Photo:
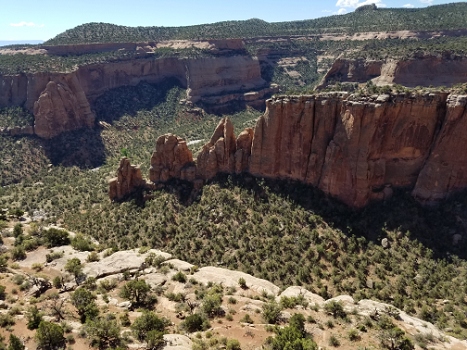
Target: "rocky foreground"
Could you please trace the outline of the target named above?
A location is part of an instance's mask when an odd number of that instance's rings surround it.
[[[146,281],[153,291],[159,294],[155,312],[171,321],[171,325],[164,337],[166,350],[189,350],[202,343],[217,344],[213,339],[238,338],[242,349],[253,349],[260,348],[268,336],[273,335],[264,320],[264,305],[276,302],[283,307],[277,322],[281,328],[286,326],[291,316],[299,312],[307,318],[306,330],[322,348],[337,339],[341,349],[353,349],[359,346],[379,347],[383,336],[377,325],[384,316],[414,339],[423,340],[433,349],[467,349],[467,342],[456,339],[440,331],[432,324],[412,316],[389,305],[370,300],[356,301],[348,295],[342,295],[327,300],[299,286],[291,286],[283,290],[270,282],[242,272],[210,266],[200,268],[187,262],[176,259],[169,254],[153,249],[147,249],[93,253],[85,251],[78,251],[67,245],[47,249],[43,247],[31,252],[12,269],[2,274],[3,284],[7,283],[7,294],[16,293],[16,297],[1,303],[0,313],[5,315],[20,305],[21,310],[25,310],[31,305],[38,305],[45,314],[44,319],[54,321],[54,317],[49,316],[51,301],[56,290],[67,311],[63,321],[68,325],[75,340],[74,348],[80,349],[88,347],[88,340],[82,338],[82,325],[72,310],[70,299],[73,292],[79,288],[73,278],[67,278],[66,265],[69,260],[76,258],[82,262],[85,279],[94,279],[95,284],[113,286],[104,293],[98,291],[96,301],[103,315],[111,314],[118,316],[128,313],[131,322],[141,315],[141,311],[133,308],[132,303],[121,298],[118,291],[127,280],[136,278]],[[222,304],[223,314],[210,319],[211,326],[203,332],[191,333],[180,327],[185,317],[201,308],[200,292],[217,285],[223,290]],[[18,274],[35,282],[39,265],[41,279],[47,280],[60,275],[67,282],[57,290],[50,285],[40,290],[35,284],[30,290],[12,292],[15,286],[10,287],[8,281],[17,279]],[[36,346],[31,331],[24,328],[26,311],[18,311],[15,317],[16,323],[15,330],[23,328],[22,339],[29,348]],[[346,316],[335,317],[329,313],[329,304],[341,304]],[[145,348],[146,344],[134,339],[128,345],[131,349]],[[13,249],[14,238],[6,238],[4,249]],[[46,256],[54,253],[60,256],[52,261]]]

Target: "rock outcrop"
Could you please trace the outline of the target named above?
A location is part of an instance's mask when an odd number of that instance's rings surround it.
[[[134,192],[139,188],[145,187],[146,182],[143,180],[141,171],[139,167],[131,164],[128,158],[125,157],[120,160],[120,165],[117,171],[117,177],[110,180],[109,183],[109,196],[111,200],[119,200],[123,199],[130,194]]]
[[[248,170],[252,142],[254,131],[250,128],[244,130],[236,139],[233,124],[229,118],[225,117],[220,121],[209,142],[202,149],[197,158],[197,175],[204,180],[211,179],[219,173],[241,173]]]
[[[467,59],[446,54],[442,56],[430,55],[422,55],[409,59],[366,60],[362,59],[337,59],[326,74],[319,87],[324,87],[329,84],[335,82],[355,82],[362,83],[373,80],[376,85],[399,84],[409,87],[424,86],[450,86],[467,81]]]
[[[246,172],[259,177],[296,180],[319,188],[330,195],[353,207],[362,207],[374,200],[382,200],[391,197],[394,188],[410,189],[418,200],[429,203],[443,199],[457,191],[467,188],[467,153],[464,148],[467,138],[467,97],[441,93],[386,95],[359,97],[345,93],[324,93],[316,95],[296,96],[282,96],[268,100],[266,113],[258,119],[255,129],[245,129],[236,139],[231,121],[227,117],[220,121],[210,140],[202,149],[195,164],[185,142],[174,135],[165,135],[158,138],[156,150],[151,160],[151,181],[156,183],[175,178],[191,181],[205,181],[211,179],[219,173],[239,173]]]
[[[63,132],[78,129],[85,127],[91,127],[94,125],[95,117],[91,109],[88,101],[78,81],[76,76],[69,75],[64,77],[57,82],[52,80],[48,82],[45,89],[34,104],[34,115],[35,117],[34,130],[37,136],[44,138],[51,138],[60,134]]]
[[[236,142],[233,125],[229,118],[223,118],[219,123],[214,132],[209,143],[204,146],[197,159],[198,175],[203,178],[208,179],[213,178],[218,173],[233,173],[235,169],[235,162]]]
[[[172,178],[188,181],[195,181],[196,167],[194,166],[192,153],[188,148],[186,142],[181,138],[171,134],[167,134],[159,137],[156,142],[156,149],[151,158],[150,179],[153,183],[165,182]]]

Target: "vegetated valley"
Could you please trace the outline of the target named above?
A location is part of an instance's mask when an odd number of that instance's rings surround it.
[[[150,194],[150,201],[137,198],[115,203],[108,199],[108,180],[114,176],[122,155],[141,167],[144,178],[149,176],[149,161],[159,136],[170,132],[185,139],[195,155],[210,138],[221,116],[185,104],[186,92],[178,80],[169,78],[159,82],[112,88],[90,102],[96,117],[95,127],[65,132],[51,139],[0,134],[0,226],[3,242],[0,260],[0,308],[1,346],[17,349],[23,344],[45,348],[126,348],[132,343],[154,349],[170,345],[169,333],[186,335],[192,349],[254,349],[316,349],[320,347],[405,349],[450,348],[448,336],[461,340],[467,339],[467,199],[462,192],[433,207],[422,206],[404,190],[396,190],[391,199],[373,203],[362,209],[352,209],[312,187],[293,181],[257,178],[248,174],[234,175],[220,174],[195,193],[185,182],[175,180]],[[312,21],[272,24],[256,20],[181,28],[129,28],[91,23],[65,32],[45,44],[50,45],[211,38],[214,32],[225,38],[247,37],[246,50],[252,55],[262,55],[261,76],[266,82],[278,84],[282,93],[311,93],[339,54],[351,59],[415,59],[420,54],[465,56],[464,37],[361,40],[252,40],[256,38],[330,33],[332,28],[348,28],[339,35],[390,30],[465,30],[466,4],[451,4],[422,11],[377,9],[382,16],[375,25],[370,7],[345,16],[334,16]],[[134,52],[115,51],[78,55],[0,55],[0,73],[66,72],[75,66],[143,58]],[[333,80],[326,90],[346,89],[361,95],[409,93],[422,94],[441,90],[461,94],[467,91],[465,84],[443,87],[377,86],[371,83],[342,84]],[[246,275],[232,277],[230,284],[204,280],[203,268],[210,266],[239,271],[273,283],[283,291],[297,285],[321,299],[314,299],[304,292],[284,296]],[[0,128],[32,125],[35,117],[23,106],[0,108]],[[237,130],[253,127],[263,110],[234,105],[228,115]],[[156,49],[156,57],[190,57],[213,56],[212,52],[193,49]],[[127,254],[123,267],[105,275],[96,266],[121,253]],[[366,316],[359,301],[368,299],[387,304],[384,308],[372,304]],[[422,319],[418,329],[400,316],[399,312]],[[169,258],[155,248],[189,264],[188,268],[177,260],[164,265]],[[143,268],[126,265],[132,259],[145,262]],[[352,296],[354,303],[344,298],[323,302],[341,295]],[[429,322],[444,333],[432,333]],[[452,22],[430,19],[441,17]],[[156,283],[147,276],[158,276]]]

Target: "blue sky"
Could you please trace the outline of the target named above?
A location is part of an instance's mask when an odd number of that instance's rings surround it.
[[[331,15],[347,13],[364,4],[375,3],[380,7],[417,7],[454,2],[454,0],[323,0],[316,1],[306,0],[237,0],[231,1],[205,0],[50,0],[0,0],[0,40],[46,40],[66,30],[81,24],[91,22],[105,22],[130,26],[178,26],[217,22],[227,20],[242,20],[252,18],[260,18],[269,22],[309,19]]]

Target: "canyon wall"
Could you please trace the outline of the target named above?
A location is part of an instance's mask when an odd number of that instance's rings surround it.
[[[341,58],[336,60],[323,79],[320,84],[321,88],[333,82],[351,82],[364,83],[371,80],[377,85],[400,84],[407,87],[426,86],[444,86],[449,87],[459,83],[463,83],[467,81],[467,58],[452,56],[445,54],[443,55],[420,55],[411,59],[366,60],[362,59],[347,59]]]
[[[217,173],[239,173],[246,172],[259,177],[296,180],[319,188],[330,195],[353,207],[362,207],[374,200],[381,200],[391,197],[394,188],[404,188],[410,190],[419,201],[429,203],[441,200],[458,191],[467,188],[467,153],[464,148],[467,141],[467,97],[439,93],[404,95],[383,95],[367,97],[358,97],[344,93],[324,93],[316,95],[296,96],[282,96],[268,100],[266,113],[259,118],[254,129],[246,129],[236,138],[230,119],[225,118],[220,121],[209,142],[205,145],[194,164],[190,154],[185,165],[180,157],[173,156],[180,144],[186,145],[183,140],[172,135],[160,137],[160,140],[174,139],[169,148],[164,140],[164,148],[158,144],[151,162],[151,180],[156,183],[163,182],[172,177],[190,181],[212,179]],[[161,169],[158,159],[169,159],[179,170],[164,178],[152,176],[154,169]],[[191,169],[189,178],[181,172],[187,165]]]
[[[34,113],[35,121],[34,129],[37,135],[44,138],[51,138],[62,132],[93,125],[96,117],[89,106],[94,100],[108,90],[128,85],[133,86],[143,81],[150,83],[158,83],[167,78],[176,78],[187,91],[187,100],[204,106],[220,108],[234,101],[255,106],[264,101],[266,95],[273,92],[261,77],[261,69],[257,59],[248,55],[243,50],[235,51],[242,42],[237,40],[229,41],[225,40],[215,44],[216,55],[191,58],[168,57],[164,58],[141,58],[80,66],[76,70],[65,73],[44,73],[9,75],[0,76],[0,107],[22,106]]]

